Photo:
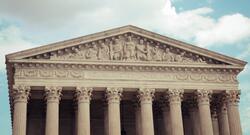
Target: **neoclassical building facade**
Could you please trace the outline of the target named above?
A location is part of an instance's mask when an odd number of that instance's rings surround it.
[[[179,41],[130,25],[77,38],[18,52],[7,55],[6,60],[12,121],[12,127],[13,135],[242,135],[238,104],[240,97],[237,75],[244,69],[246,62]]]

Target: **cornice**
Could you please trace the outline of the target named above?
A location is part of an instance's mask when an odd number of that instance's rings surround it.
[[[184,71],[213,72],[228,73],[232,73],[237,75],[242,69],[242,67],[240,66],[225,65],[209,64],[191,64],[173,63],[151,62],[133,62],[111,61],[71,61],[49,60],[33,60],[24,59],[20,60],[12,60],[9,62],[13,63],[15,68],[22,67],[22,68],[27,67],[27,68],[31,67],[42,68],[55,68],[76,69],[97,70],[109,70],[114,71],[118,70],[125,71]]]

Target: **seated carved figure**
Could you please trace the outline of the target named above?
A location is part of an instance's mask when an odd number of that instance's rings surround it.
[[[182,62],[183,61],[183,57],[185,53],[186,52],[181,52],[180,55],[175,55],[175,62]]]
[[[172,62],[174,61],[174,54],[170,52],[169,48],[166,48],[165,53],[164,51],[163,58],[162,56],[163,61]]]
[[[75,53],[73,57],[77,59],[85,59],[86,58],[85,55],[85,51],[83,50],[81,50],[77,48],[75,48],[74,51]]]
[[[151,53],[152,51],[152,57],[154,61],[161,61],[162,59],[162,53],[160,49],[159,50],[159,46],[154,46],[156,47],[152,48]]]
[[[98,58],[97,59],[98,49],[97,47],[94,43],[93,47],[88,48],[86,55],[86,58],[92,60],[97,60]]]

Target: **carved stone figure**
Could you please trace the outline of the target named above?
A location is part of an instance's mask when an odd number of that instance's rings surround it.
[[[181,52],[180,55],[175,55],[175,60],[174,58],[175,62],[183,62],[183,57],[184,59],[185,52]]]
[[[162,60],[165,61],[169,62],[173,62],[174,60],[174,54],[170,52],[169,48],[166,48],[165,52],[163,54]]]
[[[199,63],[207,63],[198,55],[196,55],[196,61]]]
[[[98,53],[98,49],[95,43],[93,46],[94,47],[89,47],[86,54],[86,58],[92,60],[97,60],[98,59],[97,55]]]
[[[181,52],[180,55],[176,55],[175,57],[175,61],[178,62],[189,63],[194,62],[193,59],[189,58],[185,56],[186,53],[185,52]]]
[[[140,43],[136,45],[136,48],[137,60],[148,60],[147,57],[147,52],[148,54],[147,48],[146,50],[144,43],[143,45],[143,40],[142,39],[138,42]]]
[[[86,59],[85,55],[86,55],[84,50],[81,50],[77,48],[75,48],[74,51],[75,53],[73,57],[79,59]]]
[[[114,43],[111,47],[112,49],[112,53],[111,53],[113,61],[114,60],[122,60],[123,56],[123,46],[121,41],[118,40],[120,39],[115,39],[115,45]]]
[[[151,49],[152,55],[153,60],[156,61],[161,61],[162,59],[162,53],[160,49],[159,50],[159,46],[155,46],[155,47]]]
[[[124,50],[124,56],[125,60],[135,60],[136,58],[136,54],[135,50],[136,48],[136,44],[132,41],[132,37],[129,36],[128,38],[128,42],[126,42]]]
[[[101,45],[98,51],[98,59],[101,60],[109,60],[110,56],[109,58],[109,53],[110,53],[108,45],[104,44],[106,43],[101,43]]]

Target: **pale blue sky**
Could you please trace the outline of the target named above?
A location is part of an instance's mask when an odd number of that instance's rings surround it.
[[[5,61],[4,55],[8,53],[39,46],[44,44],[72,38],[112,28],[130,24],[137,26],[202,47],[227,55],[250,62],[250,0],[244,0],[189,0],[134,0],[76,0],[73,1],[69,0],[46,0],[40,1],[28,0],[24,1],[16,0],[0,0],[0,93],[0,135],[11,135],[9,103],[8,104],[7,84],[4,61]],[[239,75],[240,84],[240,88],[242,92],[240,106],[241,119],[244,135],[250,135],[250,129],[250,67],[247,65],[246,69]]]

